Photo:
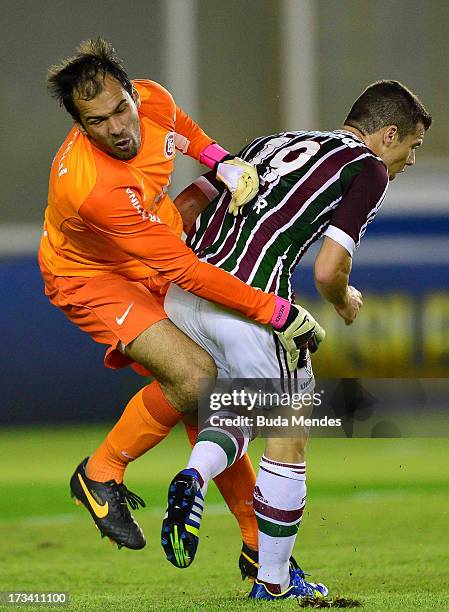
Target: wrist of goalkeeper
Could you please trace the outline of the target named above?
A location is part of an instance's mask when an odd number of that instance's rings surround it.
[[[325,331],[308,311],[299,305],[292,304],[287,300],[275,295],[275,309],[270,323],[279,337],[281,343],[288,352],[302,347],[306,347],[313,353],[317,351],[320,343],[325,338]]]
[[[216,173],[218,164],[226,159],[232,159],[233,157],[228,151],[216,143],[212,143],[204,148],[200,155],[200,162],[202,163],[211,169]]]
[[[217,161],[215,163],[213,167],[214,172],[217,173],[219,166],[223,162],[235,159],[235,155],[233,155],[229,153],[227,153],[224,157]]]

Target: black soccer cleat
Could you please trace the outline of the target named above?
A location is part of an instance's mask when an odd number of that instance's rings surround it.
[[[144,500],[127,489],[124,484],[117,484],[114,479],[103,483],[89,479],[86,474],[86,465],[89,458],[87,456],[76,469],[70,481],[70,488],[71,496],[75,498],[78,504],[82,504],[87,508],[102,536],[106,536],[118,545],[118,549],[125,547],[132,549],[141,549],[147,544],[142,530],[129,511],[127,503],[134,510],[140,506],[145,507]]]
[[[259,567],[258,558],[258,551],[254,550],[243,542],[241,553],[239,559],[239,567],[243,581],[247,578],[252,582],[256,579]],[[290,569],[297,570],[299,567],[293,556],[291,556],[289,561]]]

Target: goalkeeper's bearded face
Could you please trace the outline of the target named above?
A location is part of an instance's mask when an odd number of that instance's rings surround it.
[[[134,90],[133,97],[126,91],[118,80],[107,74],[103,82],[103,87],[99,94],[90,100],[83,99],[75,96],[74,100],[81,120],[77,125],[78,129],[98,148],[112,157],[122,160],[132,159],[137,154],[141,141],[141,136],[138,112],[139,100],[138,94]]]

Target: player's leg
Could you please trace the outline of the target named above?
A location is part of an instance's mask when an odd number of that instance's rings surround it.
[[[157,381],[153,381],[152,383],[141,389],[131,398],[120,418],[102,443],[90,457],[87,467],[87,474],[92,480],[105,481],[112,479],[119,483],[123,481],[125,470],[128,464],[156,445],[167,436],[171,429],[179,420],[179,412],[172,407],[166,400]]]
[[[242,538],[242,546],[238,561],[239,568],[243,581],[247,578],[252,581],[256,579],[259,566],[258,543],[258,526],[253,506],[253,493],[256,480],[256,475],[248,453],[245,453],[239,461],[214,478],[215,483],[226,503],[238,522]],[[185,426],[192,448],[198,436],[199,431],[197,426]],[[291,560],[292,565],[297,566],[293,556]]]
[[[249,577],[254,579],[257,575],[258,563],[258,527],[253,507],[253,492],[256,480],[256,475],[249,456],[246,452],[240,460],[214,479],[216,485],[231,511],[234,515],[240,527],[243,543],[239,563],[242,579]],[[196,441],[199,433],[197,424],[193,425],[183,420],[192,449]]]
[[[258,527],[253,507],[252,497],[256,479],[256,475],[248,453],[244,453],[241,459],[224,472],[215,477],[214,481],[229,508],[234,515],[239,525],[242,539],[242,546],[238,562],[242,580],[246,578],[254,580],[257,574],[258,562]]]
[[[215,377],[215,365],[209,355],[172,324],[167,318],[155,323],[145,330],[123,350],[126,356],[139,363],[152,373],[156,380],[141,390],[131,399],[122,416],[98,451],[93,455],[87,467],[88,475],[95,479],[106,479],[114,477],[119,483],[123,478],[123,473],[127,464],[149,450],[164,438],[185,412],[196,411],[198,388],[201,379]]]
[[[108,535],[119,544],[133,548],[140,548],[146,544],[143,534],[127,508],[127,501],[133,509],[141,502],[140,498],[130,493],[122,483],[123,471],[127,464],[162,439],[173,425],[180,420],[182,412],[196,409],[195,386],[200,378],[213,378],[216,370],[212,358],[167,320],[163,307],[153,298],[144,284],[111,274],[91,279],[46,279],[47,289],[55,305],[59,306],[72,321],[99,342],[110,345],[107,356],[109,366],[118,367],[137,361],[161,379],[161,385],[156,381],[137,393],[129,403],[122,417],[89,462],[85,460],[79,465],[71,480],[71,493],[85,505],[102,533]],[[120,343],[122,352],[117,349]]]
[[[101,480],[112,481],[108,471],[113,460],[116,469],[123,470],[129,462],[135,459],[158,443],[180,419],[183,412],[196,410],[199,381],[204,378],[214,378],[215,366],[210,356],[166,319],[156,322],[126,346],[126,355],[147,368],[158,379],[137,393],[128,405],[123,415],[87,465],[87,476],[93,480]],[[129,547],[134,547],[131,533],[123,536],[123,521],[118,514],[111,520],[96,523],[102,531],[119,543]],[[94,473],[90,474],[89,468],[92,461]],[[134,540],[138,537],[134,529]]]
[[[327,594],[327,589],[321,585],[306,583],[302,571],[294,564],[289,569],[289,562],[306,497],[304,452],[307,437],[304,432],[291,440],[269,439],[265,455],[261,462],[258,482],[265,487],[263,479],[267,476],[273,479],[271,497],[260,500],[256,492],[254,502],[259,512],[259,547],[259,561],[263,567],[260,580],[252,597],[268,599],[287,596],[269,592],[263,580],[275,590],[284,586],[290,587],[289,596],[320,595]],[[192,562],[198,543],[198,531],[201,519],[204,495],[208,480],[235,463],[245,449],[250,435],[242,426],[208,426],[201,431],[191,455],[188,466],[173,481],[170,488],[168,510],[163,525],[162,541],[170,561],[179,567],[185,566]],[[270,333],[263,327],[230,315],[213,305],[195,304],[196,298],[186,298],[191,307],[204,310],[199,326],[193,331],[186,322],[185,332],[197,339],[208,338],[220,372],[227,370],[228,377],[286,379],[288,373],[285,363],[285,356]],[[313,376],[309,362],[298,373],[303,393],[313,390]],[[173,308],[170,300],[166,311],[182,326],[181,308],[182,298],[175,290],[174,298],[179,308]],[[185,512],[176,517],[170,510],[170,501]],[[272,548],[280,545],[282,550],[278,556]],[[176,537],[172,539],[174,524],[177,529]],[[247,361],[248,347],[251,353],[251,361]],[[273,522],[277,525],[273,530],[269,527]],[[276,542],[269,539],[278,535]],[[267,578],[278,581],[271,584]],[[282,534],[275,533],[277,528]]]
[[[308,436],[304,429],[298,427],[295,438],[267,438],[265,452],[260,461],[258,474],[254,491],[254,507],[259,528],[259,568],[256,581],[249,597],[256,599],[274,599],[291,597],[320,596],[327,594],[327,589],[324,585],[305,582],[305,576],[299,568],[292,568],[289,563],[306,502],[306,475],[305,448]]]
[[[170,484],[168,495],[168,504],[162,527],[161,542],[168,560],[177,567],[186,567],[191,564],[195,556],[199,541],[199,533],[204,505],[204,500],[209,482],[239,460],[246,452],[251,435],[248,429],[242,430],[238,428],[208,428],[206,439],[202,439],[203,431],[198,437],[189,460],[187,467],[176,475]],[[207,457],[210,451],[212,456]]]
[[[168,512],[163,525],[162,542],[170,561],[179,567],[191,563],[196,551],[204,497],[209,480],[221,474],[221,483],[228,493],[236,490],[228,476],[231,470],[237,481],[241,469],[245,478],[246,460],[241,461],[246,451],[251,433],[248,428],[211,426],[203,428],[196,442],[186,470],[176,476],[170,487]],[[219,376],[250,378],[258,378],[265,372],[267,377],[280,378],[279,365],[273,365],[274,341],[272,335],[265,327],[248,322],[242,317],[234,316],[222,309],[172,287],[168,293],[165,305],[168,315],[197,342],[202,344],[213,356],[219,369]],[[247,503],[248,492],[254,481],[251,469],[251,485],[248,478],[246,486],[240,481],[239,491],[242,495],[240,499],[235,499],[235,508],[243,515],[245,510],[252,515],[251,505]],[[248,552],[257,565],[256,539],[252,531],[252,540]],[[192,324],[190,313],[200,313]],[[174,535],[177,551],[173,550],[171,535]],[[184,510],[178,513],[177,507],[179,502]],[[251,361],[246,357],[251,346]],[[181,536],[185,542],[177,542]],[[254,529],[254,520],[250,528]],[[173,534],[175,525],[177,534]],[[241,507],[246,502],[246,509]],[[184,553],[179,552],[183,547]]]

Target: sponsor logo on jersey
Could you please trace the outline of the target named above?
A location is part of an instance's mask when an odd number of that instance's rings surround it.
[[[143,220],[149,220],[155,222],[161,223],[161,219],[158,216],[151,213],[144,209],[139,199],[132,189],[128,187],[125,191],[130,199],[132,205],[138,213],[139,213]]]
[[[164,153],[165,157],[168,159],[172,158],[175,152],[175,136],[174,132],[169,132],[166,136],[165,140]]]
[[[60,178],[65,175],[68,171],[68,169],[65,165],[65,159],[70,151],[74,141],[73,142],[73,138],[68,144],[66,149],[62,155],[58,164],[58,174],[59,178]]]
[[[258,214],[259,215],[263,209],[267,207],[270,204],[264,199],[262,198],[257,200],[255,204],[255,208],[256,214]]]

